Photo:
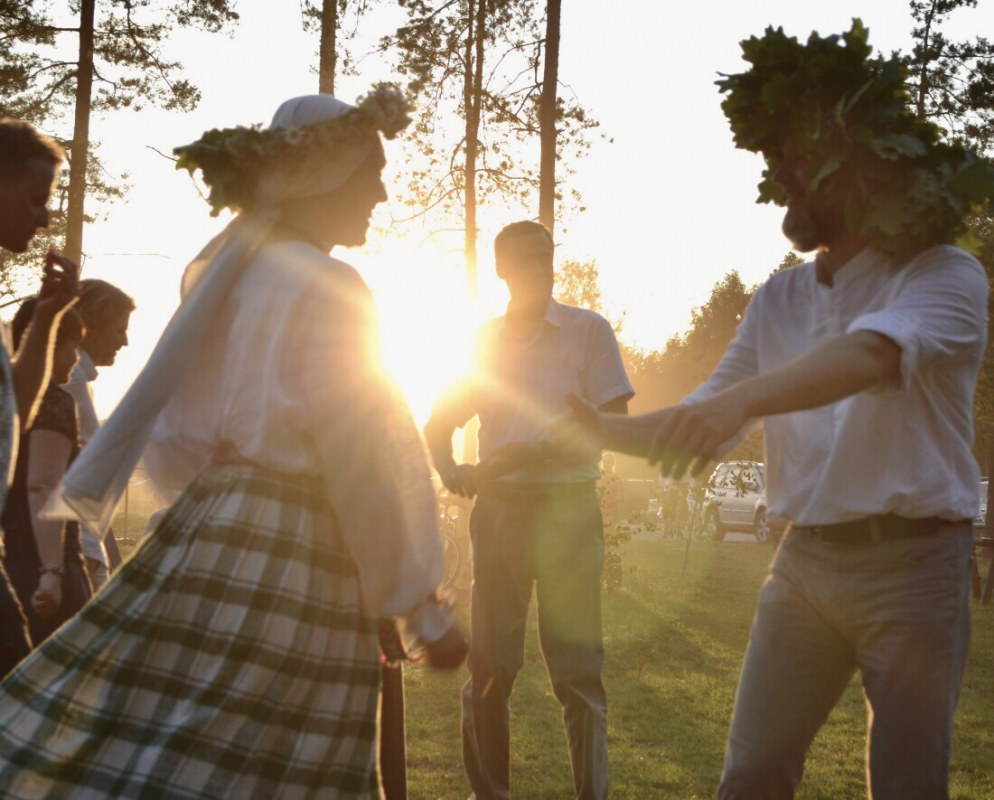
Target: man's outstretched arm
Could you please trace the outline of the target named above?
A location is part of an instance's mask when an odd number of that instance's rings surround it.
[[[680,477],[689,469],[696,475],[723,443],[736,434],[750,419],[815,408],[829,404],[882,384],[896,381],[900,372],[901,348],[889,338],[873,331],[860,330],[825,343],[779,368],[759,374],[735,384],[700,402],[683,404],[633,418],[604,415],[602,419],[605,447],[646,456],[651,463],[660,463],[662,475]]]

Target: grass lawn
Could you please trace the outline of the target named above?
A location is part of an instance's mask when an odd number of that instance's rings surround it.
[[[604,627],[607,655],[605,677],[609,698],[609,741],[612,796],[623,798],[710,798],[717,787],[737,680],[758,595],[773,549],[750,543],[694,541],[683,576],[683,543],[636,538],[623,549],[626,570],[623,589],[604,595]],[[466,798],[470,790],[460,765],[459,690],[467,674],[437,675],[415,666],[406,670],[408,765],[411,798]],[[567,798],[573,793],[558,703],[551,691],[539,651],[533,613],[524,667],[518,677],[512,702],[512,790],[521,798]],[[952,771],[953,798],[994,798],[994,606],[974,606],[973,641],[964,690],[958,709]],[[817,738],[810,753],[799,798],[865,798],[864,759],[866,713],[858,682],[853,683]]]

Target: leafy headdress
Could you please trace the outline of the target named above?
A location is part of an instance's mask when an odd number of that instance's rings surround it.
[[[192,174],[199,169],[209,190],[207,198],[215,217],[224,207],[236,212],[254,210],[277,205],[287,198],[313,195],[332,190],[347,178],[378,143],[378,133],[391,140],[410,123],[409,107],[401,91],[391,84],[379,84],[353,106],[327,95],[311,95],[286,101],[277,111],[269,127],[253,126],[209,130],[196,142],[173,149],[178,158],[175,168],[188,170]]]
[[[994,197],[994,166],[955,143],[943,142],[941,130],[933,123],[918,119],[909,108],[906,86],[907,71],[899,57],[872,57],[865,26],[855,18],[849,32],[822,38],[813,32],[805,44],[770,26],[762,37],[742,41],[743,58],[753,66],[746,72],[724,76],[716,83],[726,96],[722,104],[738,147],[763,154],[766,164],[757,202],[786,203],[786,195],[771,178],[781,163],[785,141],[792,140],[799,155],[809,163],[809,190],[822,196],[842,210],[847,229],[865,238],[871,246],[893,255],[912,254],[933,245],[953,242],[970,246],[965,219],[972,209]]]

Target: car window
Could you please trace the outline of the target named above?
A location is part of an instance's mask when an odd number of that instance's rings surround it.
[[[758,489],[762,484],[759,471],[755,468],[751,466],[746,466],[741,469],[741,480],[743,485],[748,482],[751,482]]]
[[[715,486],[718,488],[735,488],[736,486],[737,470],[732,468],[726,468],[716,477]]]

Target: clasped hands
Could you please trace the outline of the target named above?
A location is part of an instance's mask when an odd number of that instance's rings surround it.
[[[599,457],[601,450],[607,449],[646,457],[650,465],[659,465],[662,476],[680,479],[686,474],[697,476],[715,455],[722,444],[736,435],[749,419],[742,405],[731,393],[724,392],[699,402],[676,405],[638,416],[601,413],[586,401],[573,394],[568,397],[570,410],[554,420],[548,427],[550,453],[557,458],[586,459]]]
[[[62,574],[51,572],[46,572],[41,574],[38,587],[31,597],[32,610],[40,617],[45,618],[57,612],[62,603]]]
[[[79,295],[79,268],[75,262],[51,249],[46,255],[43,267],[41,285],[38,295],[36,313],[50,313],[56,316],[77,301]]]

